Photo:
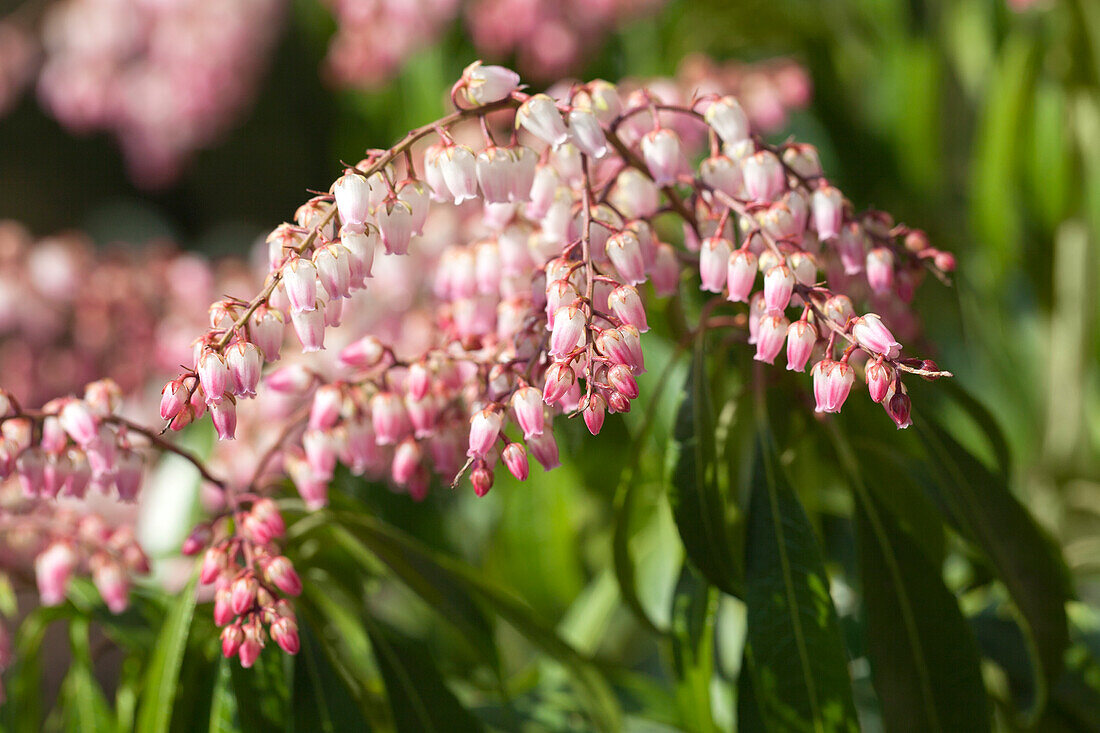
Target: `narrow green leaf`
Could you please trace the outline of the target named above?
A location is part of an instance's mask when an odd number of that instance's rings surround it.
[[[293,660],[272,642],[262,653],[251,668],[246,669],[237,664],[230,665],[230,671],[238,709],[238,719],[243,733],[266,733],[277,730],[288,730],[290,723],[290,691]]]
[[[669,497],[678,529],[689,559],[709,581],[723,591],[739,597],[742,593],[742,578],[741,559],[727,520],[730,505],[720,488],[716,440],[716,422],[708,377],[706,372],[703,336],[699,337],[694,353],[692,367],[686,385],[686,394],[678,415],[674,435],[679,451],[671,481]]]
[[[672,623],[672,645],[677,697],[683,722],[687,730],[704,732],[717,730],[712,714],[711,683],[714,673],[714,629],[718,597],[717,590],[710,586],[689,567],[684,567],[679,586],[673,600]]]
[[[238,661],[224,658],[219,659],[210,707],[209,726],[210,733],[236,733],[240,728],[238,721],[238,710],[236,694],[233,688],[230,666]]]
[[[168,730],[176,695],[177,683],[196,603],[196,589],[198,576],[196,571],[189,583],[173,600],[165,619],[147,669],[137,720],[136,730],[142,733],[163,733]]]
[[[54,622],[70,615],[71,608],[67,606],[41,607],[28,615],[21,624],[14,638],[14,663],[4,674],[9,682],[6,692],[6,700],[0,707],[0,730],[22,733],[38,733],[42,726],[42,668],[39,650],[47,630]]]
[[[69,625],[70,647],[73,658],[62,686],[60,697],[64,730],[82,733],[107,733],[114,730],[114,716],[93,671],[89,642],[89,623],[86,617],[74,616]]]
[[[1033,689],[1025,701],[1025,718],[1030,721],[1037,720],[1045,704],[1050,684],[1061,673],[1063,653],[1069,641],[1065,604],[1071,594],[1067,572],[1057,550],[1026,510],[1010,492],[1003,478],[994,474],[950,436],[944,428],[929,418],[918,416],[915,425],[931,459],[930,463],[937,479],[937,486],[964,536],[972,540],[989,560],[1008,590],[1019,612],[1019,619],[1033,665]]]
[[[753,478],[747,534],[745,588],[748,611],[747,642],[753,693],[768,729],[824,732],[858,730],[845,649],[820,550],[807,516],[775,460],[766,434],[761,435]]]
[[[354,703],[338,673],[328,661],[310,624],[300,626],[301,649],[295,661],[294,687],[293,695],[294,731],[303,733],[317,731],[324,733],[337,733],[350,730],[365,730],[371,728],[368,722]]]

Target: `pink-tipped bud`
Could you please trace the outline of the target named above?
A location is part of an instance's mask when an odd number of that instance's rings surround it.
[[[249,340],[255,344],[267,361],[275,361],[279,359],[285,330],[285,321],[282,313],[265,305],[260,305],[249,319],[248,328]]]
[[[289,301],[292,312],[312,311],[316,307],[317,291],[317,277],[316,268],[310,260],[294,256],[282,268],[282,276],[286,294]]]
[[[767,313],[778,314],[785,310],[789,304],[795,282],[794,275],[786,265],[780,265],[770,268],[764,275],[764,303]]]
[[[410,436],[404,439],[396,448],[391,466],[391,479],[399,486],[406,486],[416,474],[420,466],[422,454],[420,447],[414,438]]]
[[[309,427],[302,435],[302,445],[308,464],[313,476],[318,479],[329,480],[333,477],[337,460],[337,447],[335,439],[329,431]]]
[[[209,543],[212,537],[212,531],[210,525],[204,522],[196,526],[184,541],[180,552],[185,556],[194,556],[204,549]],[[203,583],[212,582],[212,579]]]
[[[834,413],[839,412],[849,393],[854,382],[854,370],[849,364],[826,358],[816,363],[811,370],[816,405],[815,412]]]
[[[229,386],[232,393],[239,397],[254,397],[260,379],[263,359],[257,346],[247,341],[238,339],[227,348],[225,359],[229,374]]]
[[[592,435],[598,435],[601,430],[604,423],[607,407],[606,402],[602,396],[598,393],[594,393],[584,399],[582,411],[584,422]]]
[[[751,199],[758,202],[770,202],[779,196],[786,188],[786,178],[782,164],[778,158],[770,151],[762,150],[746,157],[742,162],[742,173],[746,191]]]
[[[241,645],[239,649],[238,654],[241,666],[246,669],[251,668],[255,663],[262,651],[262,646],[258,640],[247,638]]]
[[[348,251],[348,260],[350,275],[350,285],[352,290],[366,287],[366,282],[372,275],[374,256],[379,240],[379,234],[376,227],[369,224],[363,232],[357,231],[347,228],[341,229],[340,244]]]
[[[224,359],[220,354],[210,349],[205,349],[200,355],[198,361],[198,377],[208,404],[212,404],[221,401],[229,379],[229,371]]]
[[[525,439],[542,433],[545,426],[543,408],[543,395],[536,387],[526,386],[516,390],[512,398],[512,405],[517,423],[523,431]]]
[[[485,408],[472,416],[470,421],[469,444],[467,455],[471,457],[486,457],[497,439],[503,424],[503,414],[495,408]]]
[[[308,311],[291,311],[291,320],[294,330],[301,343],[303,352],[308,353],[316,352],[324,349],[325,323],[325,312],[321,307]]]
[[[287,653],[292,655],[297,654],[300,648],[300,641],[296,623],[292,619],[285,617],[280,617],[270,626],[270,632],[272,637],[278,645],[281,648]]]
[[[371,411],[372,423],[378,445],[389,445],[396,444],[404,435],[408,428],[406,415],[402,401],[397,395],[389,392],[379,392],[371,399]]]
[[[235,615],[240,615],[251,609],[256,600],[257,586],[255,578],[250,575],[242,575],[233,581],[230,586],[230,608]]]
[[[471,103],[481,105],[492,103],[506,98],[519,88],[520,76],[514,71],[505,67],[493,65],[485,65],[479,60],[467,66],[462,75],[462,88],[467,98]]]
[[[637,290],[629,285],[622,285],[613,290],[608,297],[608,305],[612,312],[625,324],[635,326],[641,333],[649,330],[645,309]]]
[[[478,186],[476,158],[472,150],[464,145],[449,145],[443,151],[439,161],[441,173],[456,205],[477,197],[477,190]]]
[[[59,426],[79,445],[85,446],[95,439],[98,433],[98,421],[85,401],[73,399],[66,402],[58,417]]]
[[[228,659],[236,656],[241,647],[245,637],[242,628],[237,624],[224,627],[221,633],[221,643],[223,656]]]
[[[678,291],[681,271],[680,266],[674,249],[668,243],[660,243],[655,246],[654,262],[650,270],[651,281],[656,295],[660,297],[667,297],[673,295]]]
[[[904,384],[899,381],[895,381],[891,384],[887,395],[883,401],[883,405],[888,415],[894,422],[898,429],[905,429],[911,425],[911,402]]]
[[[559,309],[554,316],[554,323],[551,335],[549,352],[552,357],[564,357],[569,355],[577,348],[585,343],[586,321],[584,313],[578,307],[570,305]]]
[[[327,294],[330,301],[349,296],[352,288],[352,277],[350,252],[343,246],[336,243],[330,243],[315,250],[313,257],[313,262],[318,274],[319,281]]]
[[[482,497],[486,495],[491,488],[494,480],[493,471],[482,461],[477,461],[470,475],[471,483],[477,496]]]
[[[129,584],[123,569],[118,563],[111,561],[106,561],[96,565],[93,571],[93,581],[97,589],[108,608],[114,614],[118,614],[124,611],[129,604]]]
[[[577,383],[576,375],[571,366],[561,362],[555,362],[549,366],[546,372],[543,393],[543,399],[546,404],[551,406],[563,399],[566,395]]]
[[[648,218],[654,215],[659,207],[660,199],[660,192],[656,184],[642,172],[633,168],[628,168],[618,176],[610,198],[615,207],[625,215],[632,218]]]
[[[725,143],[737,143],[749,137],[749,126],[748,117],[736,99],[731,96],[725,96],[710,104],[704,114],[704,119],[714,130]]]
[[[228,398],[210,405],[211,418],[220,440],[234,440],[237,421],[236,407],[232,398]]]
[[[529,466],[526,451],[523,445],[519,443],[514,442],[508,444],[502,453],[502,459],[511,474],[519,481],[525,481],[529,474]]]
[[[687,167],[680,140],[675,132],[667,128],[659,128],[649,132],[642,138],[641,147],[648,168],[657,186],[662,187],[674,184],[679,176]]]
[[[476,180],[480,185],[484,196],[484,200],[488,203],[508,203],[513,197],[512,191],[513,169],[517,161],[510,149],[492,146],[482,151],[477,155],[475,168]],[[445,166],[444,170],[445,176],[447,171]]]
[[[339,361],[346,366],[358,369],[368,369],[379,364],[385,355],[385,347],[379,339],[373,336],[366,336],[350,344],[340,352]]]
[[[530,452],[543,467],[544,471],[548,471],[560,465],[558,448],[552,430],[547,429],[541,434],[531,437],[527,442],[527,446]]]
[[[336,180],[332,187],[338,212],[343,223],[362,224],[368,219],[370,208],[370,186],[366,178],[360,175],[352,173],[347,173]]]
[[[813,285],[817,278],[817,264],[813,255],[808,253],[799,251],[792,254],[788,258],[788,264],[797,282],[807,286]]]
[[[860,346],[875,354],[881,355],[887,359],[896,359],[901,351],[901,346],[882,322],[880,317],[875,314],[867,314],[852,321],[852,334]]]
[[[607,139],[596,115],[591,110],[574,108],[569,114],[569,127],[574,141],[579,149],[584,153],[595,159],[601,158],[608,153]]]
[[[702,243],[700,250],[700,268],[701,290],[714,293],[721,293],[727,285],[729,262],[732,251],[732,246],[729,240],[719,236],[707,237]]]
[[[812,199],[812,207],[814,226],[817,231],[819,239],[825,241],[837,237],[840,232],[843,219],[843,194],[834,187],[827,185],[814,191]]]
[[[382,242],[387,254],[396,255],[407,255],[416,220],[410,205],[401,200],[381,205],[376,215]],[[476,190],[476,179],[474,184]]]
[[[700,177],[707,186],[733,197],[741,197],[743,185],[741,167],[726,155],[717,155],[706,159],[700,166]]]
[[[876,247],[868,253],[865,266],[868,283],[874,293],[881,295],[890,293],[894,283],[894,258],[892,252],[887,247]]]
[[[227,566],[227,559],[224,549],[214,546],[207,549],[204,556],[200,572],[200,582],[203,584],[209,584],[213,583]]]
[[[309,416],[308,427],[318,429],[325,429],[333,427],[339,419],[344,400],[343,392],[340,384],[325,384],[318,388],[314,394]]]
[[[282,536],[285,532],[285,523],[277,506],[273,500],[266,498],[255,501],[246,519],[249,531],[254,540],[263,544]]]
[[[548,144],[554,146],[558,146],[566,142],[570,137],[564,121],[553,99],[544,94],[535,94],[521,105],[516,114],[515,121],[517,127],[522,126],[534,135]]]
[[[36,580],[41,603],[46,606],[56,606],[64,602],[70,580],[76,565],[77,559],[72,547],[68,543],[59,541],[52,544],[35,559]]]
[[[167,383],[162,390],[162,394],[160,406],[160,414],[162,419],[167,420],[173,420],[187,404],[189,396],[182,379],[176,379]]]
[[[817,340],[817,333],[813,325],[804,320],[792,322],[787,330],[787,370],[803,372]]]
[[[846,275],[853,275],[859,273],[865,265],[867,246],[867,235],[857,222],[850,222],[842,226],[840,233],[835,243],[836,250]]]
[[[646,278],[645,271],[646,267],[639,239],[633,231],[625,230],[617,233],[608,238],[605,246],[606,254],[626,284],[633,285],[644,282]]]
[[[732,302],[747,302],[754,286],[757,269],[757,258],[749,249],[741,248],[731,253],[728,259],[727,274],[728,300]]]
[[[757,335],[755,360],[771,364],[782,349],[790,323],[785,317],[780,315],[765,315],[760,320]]]
[[[611,367],[608,371],[607,377],[608,383],[614,390],[630,400],[636,399],[640,393],[639,387],[630,367],[622,364],[618,364]]]
[[[276,556],[263,565],[263,571],[266,579],[284,593],[291,596],[298,596],[302,591],[302,583],[290,560],[283,556]]]
[[[886,398],[893,379],[893,371],[890,366],[878,360],[867,364],[865,374],[869,395],[874,402],[881,403]]]

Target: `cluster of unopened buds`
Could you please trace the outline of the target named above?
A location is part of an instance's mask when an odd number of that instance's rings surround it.
[[[277,593],[295,595],[300,581],[271,543],[283,532],[278,512],[260,493],[274,483],[259,480],[270,464],[292,480],[309,510],[324,507],[337,465],[392,483],[418,500],[427,493],[433,473],[454,485],[466,474],[478,496],[490,490],[499,463],[520,481],[528,478],[530,453],[547,471],[559,463],[552,418],[580,415],[592,434],[600,433],[606,414],[630,411],[644,366],[641,336],[649,329],[645,300],[679,293],[687,270],[697,270],[700,289],[714,294],[704,311],[746,302],[725,324],[741,328],[757,360],[771,364],[785,348],[787,369],[810,372],[818,412],[839,412],[861,369],[870,394],[900,428],[909,425],[910,403],[902,377],[908,373],[931,379],[946,375],[930,361],[903,357],[884,316],[856,311],[855,302],[871,302],[900,322],[925,270],[946,278],[954,259],[881,212],[859,213],[823,176],[814,147],[792,143],[773,148],[752,132],[747,116],[733,96],[702,95],[686,105],[669,105],[647,88],[625,95],[603,80],[573,86],[560,98],[521,92],[518,74],[475,62],[452,90],[457,112],[414,130],[389,150],[373,150],[270,234],[266,285],[250,300],[226,298],[212,305],[209,331],[195,342],[193,367],[164,387],[160,416],[176,430],[209,412],[221,439],[235,436],[237,403],[265,391],[292,403],[284,429],[241,494],[230,491],[229,511],[213,527],[202,525],[189,541],[188,552],[207,548],[202,580],[217,583],[215,619],[225,627],[225,651],[249,665],[262,645],[264,623],[283,649],[296,650],[292,613]],[[438,218],[450,229],[420,275],[435,320],[427,348],[407,354],[368,331],[342,340],[335,360],[322,360],[327,333],[370,301],[376,259],[409,254]],[[263,374],[282,354],[288,325],[300,341],[303,357]],[[682,241],[661,241],[657,229],[663,218],[681,221]],[[710,148],[695,168],[688,162],[697,152],[685,140]]]

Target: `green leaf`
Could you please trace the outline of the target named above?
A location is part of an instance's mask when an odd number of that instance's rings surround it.
[[[219,659],[210,707],[209,726],[210,733],[235,733],[240,730],[236,694],[232,685],[231,665],[237,664],[237,660],[231,660],[223,657]]]
[[[383,675],[396,729],[400,732],[416,733],[478,731],[482,730],[480,723],[459,702],[444,682],[428,652],[419,645],[401,638],[366,617],[376,659]]]
[[[864,487],[859,485],[856,521],[861,583],[866,617],[867,651],[871,661],[875,687],[882,704],[882,713],[888,730],[957,731],[990,730],[990,716],[977,645],[956,600],[944,584],[938,567],[932,564],[909,535]]]
[[[301,649],[295,660],[293,699],[294,731],[307,732],[338,733],[349,730],[365,730],[371,728],[368,722],[354,703],[352,695],[347,692],[343,681],[325,656],[320,643],[309,624],[300,626]]]
[[[806,514],[776,462],[767,434],[761,433],[753,479],[747,532],[745,590],[748,610],[746,655],[752,677],[753,695],[758,702],[760,715],[769,730],[858,731],[848,668],[848,662],[819,547]]]
[[[84,616],[75,616],[70,622],[69,631],[72,660],[60,692],[60,705],[63,712],[63,726],[66,731],[77,731],[81,733],[106,733],[115,729],[115,718],[94,673],[89,644],[89,622]]]
[[[195,608],[198,577],[197,569],[188,585],[175,597],[165,618],[146,672],[142,696],[137,718],[136,730],[142,733],[163,733],[168,730],[176,695],[179,674]]]
[[[740,556],[727,516],[733,506],[722,492],[719,480],[720,467],[717,458],[716,421],[705,363],[703,336],[699,336],[694,353],[692,367],[686,386],[686,394],[678,415],[674,435],[679,451],[672,477],[669,497],[678,529],[689,559],[709,581],[723,591],[739,597],[742,593],[743,572],[740,566]]]
[[[36,733],[42,728],[42,668],[39,650],[47,630],[56,621],[71,615],[71,606],[42,607],[34,611],[23,620],[14,639],[14,664],[4,674],[9,682],[6,700],[0,708],[0,730]]]
[[[1026,510],[1010,492],[1003,478],[994,474],[950,436],[946,430],[930,418],[919,416],[914,423],[931,459],[929,463],[937,479],[937,485],[961,532],[977,546],[988,559],[1007,588],[1019,612],[1019,619],[1033,665],[1033,691],[1026,701],[1024,714],[1027,720],[1036,721],[1046,702],[1049,686],[1061,671],[1063,653],[1069,641],[1065,604],[1071,595],[1068,573],[1057,550]]]
[[[677,697],[684,726],[688,731],[717,731],[712,713],[711,682],[714,673],[714,629],[718,597],[716,589],[710,586],[689,567],[684,567],[679,586],[673,600],[672,625],[672,647]]]
[[[329,514],[318,512],[326,524],[336,523],[338,528],[345,527],[372,553],[376,554],[407,586],[431,604],[440,598],[432,582],[443,583],[470,598],[476,598],[504,619],[532,643],[561,664],[571,672],[579,690],[584,694],[589,711],[600,728],[618,728],[620,712],[607,682],[591,663],[561,639],[554,629],[538,618],[526,604],[484,577],[474,569],[465,564],[434,552],[417,541],[367,515],[347,512]],[[455,621],[438,606],[434,606],[449,623]]]
[[[237,664],[230,665],[232,684],[236,699],[241,730],[245,732],[264,733],[275,730],[287,730],[290,722],[290,689],[293,660],[272,642],[259,657],[251,668],[246,669]]]

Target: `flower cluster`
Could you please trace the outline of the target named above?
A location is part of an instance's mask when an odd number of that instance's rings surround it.
[[[264,69],[284,12],[284,3],[277,0],[183,0],[179,2],[129,2],[125,0],[64,0],[34,7],[43,9],[40,38],[31,40],[29,19],[14,19],[0,26],[0,110],[10,103],[22,85],[32,80],[36,57],[42,56],[37,88],[44,107],[66,127],[76,132],[109,131],[115,135],[125,154],[132,177],[145,186],[170,184],[195,150],[218,138],[248,105]]]
[[[858,212],[824,176],[814,147],[791,142],[775,148],[755,134],[749,117],[735,97],[704,93],[679,105],[644,87],[625,93],[603,80],[573,85],[556,97],[521,92],[517,73],[475,62],[452,89],[456,112],[411,132],[390,150],[373,150],[271,233],[265,286],[251,299],[224,298],[210,306],[210,329],[195,342],[191,368],[169,383],[162,392],[161,417],[178,430],[209,411],[221,439],[236,437],[238,406],[261,394],[284,402],[282,429],[245,485],[226,484],[227,506],[204,564],[204,579],[217,583],[227,653],[249,665],[262,643],[262,623],[285,649],[297,647],[275,623],[291,618],[275,592],[294,593],[298,578],[268,544],[282,532],[274,508],[259,497],[282,476],[289,476],[309,509],[323,507],[338,463],[422,499],[435,475],[455,485],[466,475],[478,496],[489,492],[500,464],[520,481],[528,478],[531,455],[548,471],[559,463],[552,421],[579,415],[594,436],[608,414],[630,411],[645,364],[641,336],[649,330],[645,301],[680,294],[691,270],[709,299],[700,328],[708,328],[713,310],[732,307],[735,315],[720,322],[740,330],[760,361],[771,364],[786,349],[786,369],[809,373],[818,412],[838,412],[861,371],[870,396],[900,428],[909,425],[910,405],[902,375],[946,376],[928,360],[906,357],[887,323],[906,324],[907,304],[926,271],[946,278],[954,259],[881,211]],[[385,284],[402,262],[411,262],[417,276],[407,282],[432,318],[428,324],[409,319],[403,333],[373,327],[365,317],[393,297]],[[213,535],[203,524],[189,549],[197,552]],[[287,331],[296,335],[301,351],[283,344]],[[266,366],[285,357],[291,362],[263,373]],[[877,312],[856,311],[856,303],[873,305]]]

